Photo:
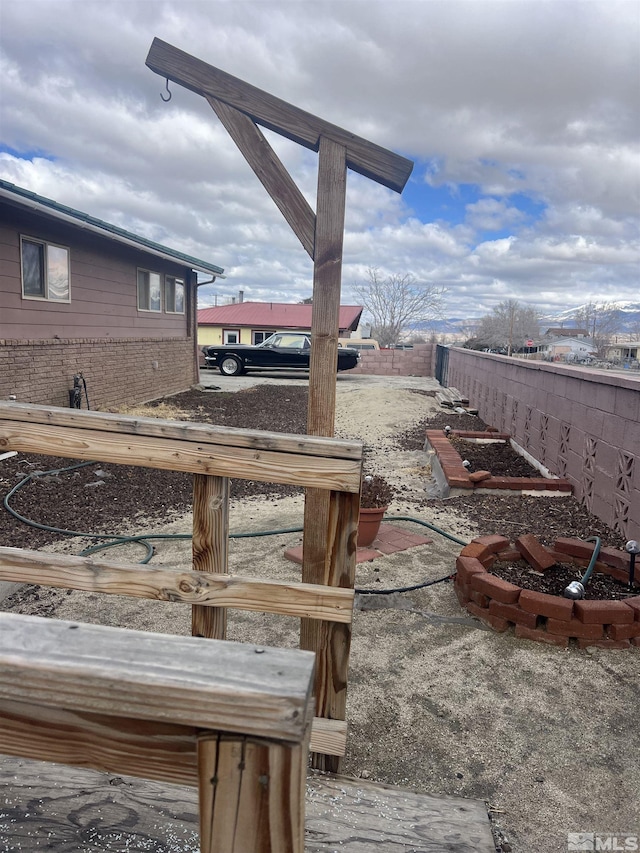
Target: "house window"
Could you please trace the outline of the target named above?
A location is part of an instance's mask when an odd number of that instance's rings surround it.
[[[165,278],[165,311],[169,313],[175,313],[184,314],[185,310],[184,299],[184,281],[168,275]]]
[[[137,275],[138,301],[138,310],[159,312],[161,309],[161,298],[160,275],[157,273],[139,269]]]
[[[67,248],[28,238],[21,238],[22,293],[24,298],[43,299],[48,300],[70,302],[70,293],[69,251]]]
[[[257,345],[261,343],[269,337],[273,333],[269,331],[252,331],[252,341],[253,345]]]
[[[240,342],[240,329],[224,329],[223,332],[223,344],[227,345],[236,344]]]

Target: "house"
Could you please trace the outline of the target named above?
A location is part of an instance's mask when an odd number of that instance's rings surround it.
[[[562,337],[560,338],[540,341],[537,345],[539,357],[551,361],[566,361],[571,362],[580,361],[596,355],[597,351],[597,347],[587,339],[581,338]]]
[[[618,343],[608,346],[606,350],[606,357],[614,362],[624,364],[634,363],[640,361],[640,340],[630,340],[624,343]]]
[[[16,186],[0,180],[0,398],[67,407],[73,398],[69,392],[82,376],[82,407],[105,409],[128,403],[145,401],[184,390],[198,380],[197,339],[197,272],[203,273],[210,281],[223,274],[222,268],[210,262],[199,260]]]
[[[275,332],[292,330],[307,332],[311,331],[312,305],[286,303],[241,301],[231,304],[200,309],[198,313],[198,342],[199,346],[222,344],[240,344],[257,345]],[[350,332],[357,329],[363,309],[362,306],[350,306],[342,305],[339,309],[339,338],[350,338]]]
[[[565,337],[576,338],[587,338],[589,335],[588,330],[584,329],[567,327],[548,327],[544,333],[544,337],[554,339]]]

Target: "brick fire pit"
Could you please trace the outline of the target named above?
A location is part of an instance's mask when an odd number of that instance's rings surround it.
[[[595,545],[578,539],[562,538],[556,540],[553,549],[546,548],[529,534],[518,538],[513,544],[505,537],[499,535],[478,537],[462,549],[456,563],[457,572],[454,585],[460,604],[496,632],[503,632],[513,628],[516,637],[567,647],[571,644],[583,648],[590,646],[619,649],[640,646],[640,594],[622,601],[576,600],[524,589],[490,573],[491,566],[498,560],[525,560],[535,571],[545,571],[558,562],[587,568]],[[624,583],[628,580],[629,556],[623,551],[603,546],[593,571],[606,574]]]

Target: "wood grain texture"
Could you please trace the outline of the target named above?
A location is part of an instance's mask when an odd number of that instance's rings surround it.
[[[60,763],[179,784],[197,785],[196,728],[166,723],[155,723],[151,727],[147,721],[135,720],[103,714],[92,714],[4,699],[0,699],[0,754]]]
[[[228,574],[229,478],[211,477],[195,474],[193,494],[193,534],[192,541],[193,567],[195,571],[222,574]],[[226,639],[226,609],[222,607],[204,607],[200,605],[192,605],[192,635],[222,640]]]
[[[307,433],[331,437],[334,433],[336,388],[335,369],[337,358],[346,183],[346,153],[343,147],[323,137],[320,141],[319,156],[312,320],[312,346],[310,364]],[[327,583],[330,546],[329,539],[329,495],[318,488],[308,488],[305,497],[302,580],[306,582]],[[301,627],[301,647],[320,652],[322,643],[326,638],[316,627],[303,620]],[[323,673],[316,670],[316,700],[319,707],[325,704],[322,693],[326,686]],[[310,578],[321,578],[315,582]]]
[[[315,225],[315,214],[310,206],[260,130],[247,115],[217,99],[210,96],[204,96],[275,203],[311,258],[314,256]]]
[[[301,621],[301,647],[315,652],[316,658],[315,694],[317,716],[335,720],[346,720],[348,670],[351,640],[351,626],[334,622],[314,623],[305,619]],[[327,546],[326,557],[321,573],[319,569],[320,563],[303,566],[303,578],[307,577],[305,570],[312,572],[317,581],[333,587],[353,588],[355,581],[357,526],[360,496],[343,493],[331,493],[327,515],[327,528],[325,532]],[[314,754],[312,760],[314,768],[337,773],[341,767],[341,758],[336,756]]]
[[[155,37],[145,63],[152,71],[199,94],[216,98],[243,112],[256,122],[312,150],[317,150],[321,135],[333,139],[346,148],[348,167],[361,174],[398,192],[402,191],[412,171],[413,163],[409,160],[323,120],[218,69]]]
[[[209,447],[179,440],[127,435],[90,430],[6,421],[0,423],[0,449],[51,455],[74,459],[154,468],[302,486],[314,485],[320,488],[355,491],[359,489],[359,462],[354,460],[339,460],[288,453],[213,445]]]
[[[246,738],[238,739],[221,736],[215,739],[203,735],[198,744],[200,821],[202,853],[304,853],[304,790],[307,754],[306,744],[282,744]]]
[[[183,602],[204,607],[227,608],[349,623],[352,619],[354,596],[353,590],[333,588],[320,584],[293,583],[242,577],[233,575],[174,571],[170,569],[99,560],[93,558],[0,547],[0,580],[4,581],[34,584],[89,592],[130,596],[165,602]]]
[[[121,433],[127,435],[167,438],[209,446],[218,445],[251,449],[255,451],[270,451],[342,459],[353,459],[358,460],[362,458],[362,443],[340,439],[269,432],[153,418],[129,416],[111,413],[68,409],[4,401],[0,400],[0,440],[2,436],[2,421],[16,421],[22,424],[34,424]]]
[[[197,791],[191,788],[5,757],[0,765],[0,785],[3,801],[0,840],[13,853],[33,853],[34,849],[49,849],[59,853],[122,853],[126,850],[154,853],[199,853]],[[485,805],[481,800],[433,796],[368,781],[312,774],[307,778],[305,853],[388,853],[495,853]]]
[[[0,698],[67,709],[81,713],[110,714],[115,706],[120,716],[150,721],[165,722],[278,739],[300,740],[304,732],[314,667],[314,656],[300,651],[266,647],[257,654],[255,647],[237,643],[157,634],[4,613],[0,615]]]

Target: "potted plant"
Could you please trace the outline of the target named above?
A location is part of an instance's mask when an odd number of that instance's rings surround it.
[[[366,475],[362,481],[360,501],[360,510],[358,526],[357,547],[365,547],[371,545],[377,536],[382,519],[394,495],[394,490],[385,479],[378,475]]]

